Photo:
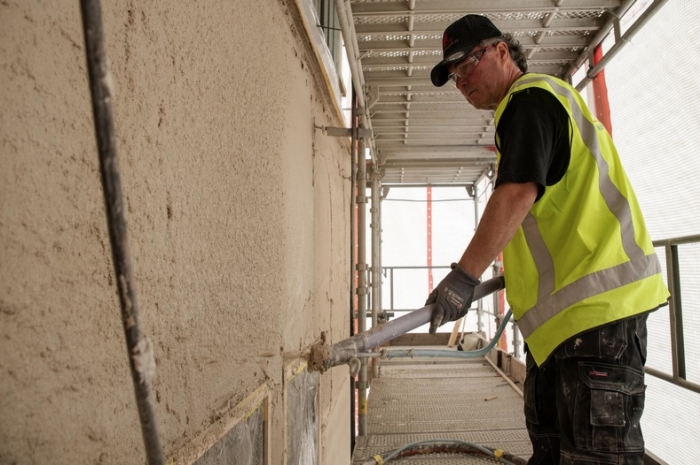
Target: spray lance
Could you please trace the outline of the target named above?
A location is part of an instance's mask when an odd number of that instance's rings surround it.
[[[318,371],[322,373],[331,368],[343,364],[348,364],[352,373],[359,371],[360,362],[357,356],[430,322],[435,304],[431,304],[395,319],[332,345],[328,344],[325,331],[321,336],[321,341],[311,347],[308,363],[308,371]],[[500,276],[488,280],[477,286],[474,291],[473,300],[477,300],[503,289],[505,285],[504,277]]]

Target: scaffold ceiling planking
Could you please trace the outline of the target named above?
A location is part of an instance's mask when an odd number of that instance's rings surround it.
[[[466,14],[484,14],[503,32],[512,34],[527,51],[529,71],[553,75],[571,82],[572,76],[582,65],[586,66],[593,50],[608,34],[620,35],[619,23],[628,12],[639,13],[640,4],[647,8],[652,1],[617,0],[351,0],[350,4],[368,113],[371,120],[378,163],[384,174],[383,185],[413,184],[420,185],[471,185],[485,173],[492,173],[495,162],[493,112],[476,110],[469,105],[455,87],[448,84],[440,88],[434,87],[430,80],[430,71],[442,58],[442,33],[447,26]]]

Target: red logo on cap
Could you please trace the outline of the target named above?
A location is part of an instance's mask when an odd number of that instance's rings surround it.
[[[442,45],[443,51],[445,50],[452,44],[456,41],[455,39],[448,36],[446,32],[443,36]]]

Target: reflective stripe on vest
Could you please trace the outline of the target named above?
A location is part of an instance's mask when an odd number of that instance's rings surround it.
[[[572,117],[587,148],[594,158],[599,174],[599,190],[608,208],[618,220],[621,228],[621,242],[629,261],[609,268],[591,273],[582,277],[553,294],[555,288],[554,273],[554,261],[539,230],[535,217],[529,212],[522,224],[522,229],[539,275],[539,283],[537,304],[522,315],[517,322],[519,328],[526,339],[540,326],[560,312],[585,299],[662,272],[656,254],[646,255],[636,241],[631,209],[628,201],[617,188],[610,177],[608,164],[602,154],[594,124],[585,117],[572,91],[547,75],[537,75],[519,80],[509,94],[519,87],[534,82],[546,82],[559,96],[569,100]]]

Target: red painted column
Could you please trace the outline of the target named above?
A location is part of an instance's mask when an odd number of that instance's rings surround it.
[[[604,126],[612,137],[612,130],[610,108],[609,104],[607,87],[605,77],[605,71],[603,70],[592,80],[593,86],[596,116]],[[594,51],[593,57],[594,65],[599,63],[603,56],[602,45],[598,45]]]

